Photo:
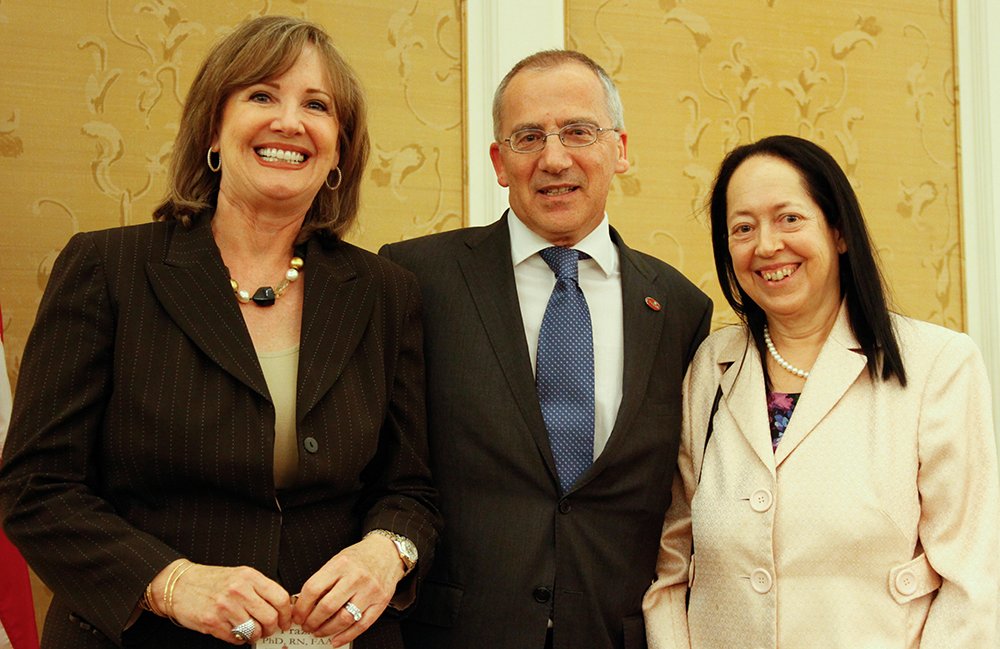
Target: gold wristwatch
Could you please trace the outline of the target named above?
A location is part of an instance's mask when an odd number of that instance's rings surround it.
[[[407,538],[403,536],[384,529],[375,529],[365,534],[365,538],[372,535],[380,535],[390,539],[395,545],[400,558],[404,565],[404,577],[412,571],[418,560],[418,552],[416,546]]]

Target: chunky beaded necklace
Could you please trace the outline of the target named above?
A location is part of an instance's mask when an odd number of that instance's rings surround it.
[[[252,296],[248,291],[240,289],[238,283],[235,279],[230,278],[231,287],[239,302],[244,303],[252,302],[258,306],[265,307],[272,306],[277,298],[281,296],[290,284],[297,280],[304,265],[303,258],[294,255],[290,262],[290,267],[277,287],[265,286],[258,287]]]
[[[778,353],[770,336],[768,327],[765,323],[764,328],[764,340],[769,353],[779,366],[792,374],[805,379],[809,378],[810,372],[798,368],[787,361]]]

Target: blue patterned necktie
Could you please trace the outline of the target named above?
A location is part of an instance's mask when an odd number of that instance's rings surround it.
[[[578,283],[578,268],[579,252],[571,248],[549,247],[539,253],[556,275],[556,283],[548,302],[540,328],[536,360],[536,389],[554,458],[562,492],[566,493],[591,464],[593,457],[595,413],[593,336],[589,307]]]

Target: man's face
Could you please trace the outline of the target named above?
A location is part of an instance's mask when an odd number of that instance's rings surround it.
[[[554,245],[572,246],[588,235],[602,220],[613,174],[626,172],[630,166],[626,157],[626,134],[608,130],[600,133],[595,144],[578,148],[566,148],[556,135],[549,137],[542,151],[531,153],[516,153],[505,143],[492,143],[490,153],[499,184],[509,188],[509,204],[527,227]],[[568,124],[585,123],[609,129],[612,125],[607,110],[603,87],[597,75],[578,62],[568,62],[545,70],[523,70],[511,79],[502,100],[500,132],[503,139],[523,128],[537,128],[552,134]]]

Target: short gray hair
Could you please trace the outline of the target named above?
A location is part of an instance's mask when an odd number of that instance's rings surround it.
[[[567,63],[579,63],[592,71],[599,79],[604,89],[606,109],[612,121],[612,128],[619,130],[624,129],[623,107],[619,92],[614,82],[605,70],[591,58],[581,52],[570,50],[544,50],[532,54],[518,62],[505,76],[495,91],[492,108],[494,137],[498,143],[502,140],[500,129],[503,97],[512,78],[524,69],[545,70]]]

